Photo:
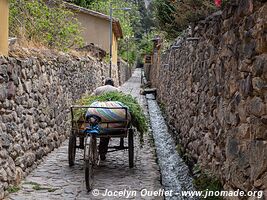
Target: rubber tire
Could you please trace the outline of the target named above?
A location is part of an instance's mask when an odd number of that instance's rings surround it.
[[[85,161],[85,176],[86,188],[89,193],[92,189],[93,181],[92,175],[93,177],[93,173],[92,169],[93,171],[92,163],[91,165],[90,161]]]
[[[134,133],[132,129],[130,129],[128,135],[128,145],[129,161],[129,167],[132,168],[134,167],[134,136],[133,138],[134,134]]]
[[[93,144],[92,146],[93,141],[91,137],[88,137],[84,140],[91,140],[88,142],[89,144],[89,148],[87,148],[87,147],[87,141],[85,141],[85,147],[84,151],[88,151],[87,150],[89,151],[84,153],[88,155],[89,155],[89,159],[86,158],[86,156],[84,156],[85,166],[85,178],[86,188],[88,192],[92,190],[93,180],[93,164],[91,155],[92,157],[93,155]]]
[[[72,132],[69,138],[68,154],[68,156],[69,166],[71,167],[73,166],[75,162],[76,148],[76,135],[73,133]]]

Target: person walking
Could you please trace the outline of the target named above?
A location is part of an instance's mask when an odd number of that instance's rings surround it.
[[[96,95],[96,96],[104,94],[104,93],[120,91],[119,90],[118,88],[114,86],[114,81],[110,78],[106,78],[105,81],[104,86],[97,87],[93,92],[92,95]],[[98,149],[99,149],[100,158],[102,161],[106,159],[106,155],[108,150],[108,146],[110,138],[111,137],[101,137]],[[123,138],[121,138],[120,145],[123,146]]]

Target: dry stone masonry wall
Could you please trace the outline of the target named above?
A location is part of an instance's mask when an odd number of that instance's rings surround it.
[[[125,82],[130,78],[134,68],[132,64],[131,66],[126,63],[128,62],[126,62],[121,59],[119,59],[118,64],[118,68],[119,74],[118,72],[119,77],[118,75],[119,83],[120,85]]]
[[[200,22],[194,27],[176,40],[172,47],[160,57],[156,51],[153,60],[155,64],[151,66],[150,75],[150,80],[153,86],[157,87],[158,100],[163,104],[166,111],[168,122],[177,140],[188,155],[203,168],[213,172],[222,181],[225,189],[264,190],[267,196],[267,5],[266,1],[246,0],[232,0],[228,6],[222,12],[218,12]]]
[[[98,86],[102,85],[104,78],[108,77],[109,67],[89,57],[85,57],[81,58],[64,54],[48,52],[31,52],[26,56],[22,57],[18,56],[5,58],[0,56],[0,157],[0,199],[2,199],[7,188],[11,185],[18,183],[38,162],[44,156],[60,145],[62,141],[66,139],[70,132],[70,111],[69,109],[72,104],[85,93],[90,93]],[[113,73],[118,78],[118,68],[114,66]],[[122,82],[115,78],[116,83]]]

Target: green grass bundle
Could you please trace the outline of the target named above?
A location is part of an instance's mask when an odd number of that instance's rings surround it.
[[[147,121],[142,109],[135,98],[134,99],[131,95],[127,95],[121,92],[109,92],[104,94],[96,96],[90,96],[92,95],[85,96],[79,100],[78,100],[77,104],[87,106],[92,104],[93,102],[98,101],[102,102],[103,101],[118,101],[122,103],[129,108],[130,114],[131,112],[132,121],[131,121],[133,126],[137,128],[137,129],[141,134],[145,133],[148,129]],[[76,119],[80,117],[85,115],[86,110],[82,110],[80,109],[79,111],[75,112],[75,117]]]

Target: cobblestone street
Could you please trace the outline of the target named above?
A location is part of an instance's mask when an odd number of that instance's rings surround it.
[[[61,147],[55,150],[47,156],[41,164],[31,173],[27,176],[20,186],[20,190],[16,193],[10,194],[8,199],[16,200],[35,199],[33,200],[48,199],[75,199],[79,200],[86,199],[117,199],[120,197],[108,197],[103,195],[106,190],[111,191],[121,191],[125,190],[132,191],[136,191],[137,196],[130,197],[133,199],[156,199],[155,197],[141,197],[139,192],[143,189],[155,191],[161,189],[159,168],[156,162],[154,146],[150,135],[144,135],[142,144],[140,138],[137,134],[135,137],[135,167],[131,170],[128,165],[128,151],[119,151],[108,154],[106,161],[101,161],[100,166],[95,170],[94,187],[94,192],[99,192],[99,195],[95,196],[94,197],[93,192],[87,193],[86,190],[84,178],[83,161],[83,151],[79,150],[76,154],[77,156],[75,166],[71,168],[68,165],[68,141],[64,142]],[[120,88],[124,93],[130,93],[137,98],[141,105],[145,108],[146,101],[144,96],[139,95],[141,70],[140,69],[136,69],[131,79]],[[111,145],[117,144],[119,143],[119,139],[111,139]],[[126,199],[125,195],[119,199]],[[161,196],[157,199],[164,199]]]

